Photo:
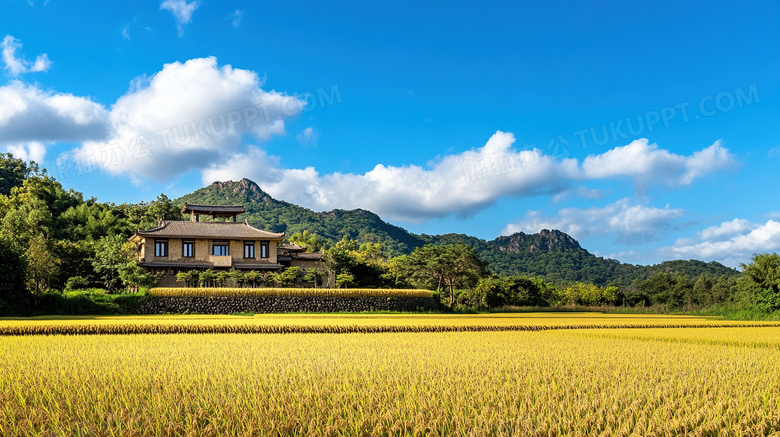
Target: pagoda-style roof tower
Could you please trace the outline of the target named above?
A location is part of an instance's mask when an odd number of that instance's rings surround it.
[[[232,218],[232,222],[236,222],[236,216],[246,212],[245,207],[240,205],[223,206],[213,205],[193,205],[185,203],[181,211],[182,214],[190,214],[190,221],[198,222],[200,215],[210,215],[212,219],[221,218],[225,219]]]

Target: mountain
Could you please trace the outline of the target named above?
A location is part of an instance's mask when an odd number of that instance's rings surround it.
[[[586,281],[602,285],[618,281],[628,284],[636,279],[644,279],[658,272],[677,272],[696,277],[701,273],[732,276],[739,272],[716,262],[688,261],[669,261],[653,266],[638,266],[596,256],[581,247],[578,241],[564,232],[544,229],[537,234],[517,233],[488,241],[463,234],[417,235],[384,221],[376,214],[363,209],[347,210],[336,209],[326,212],[315,212],[303,207],[275,199],[266,193],[255,183],[247,179],[236,181],[217,182],[175,200],[179,204],[245,205],[247,212],[238,218],[245,219],[252,225],[275,232],[285,232],[288,236],[306,229],[331,242],[338,241],[345,235],[360,242],[377,242],[382,244],[388,257],[406,254],[425,244],[444,244],[463,243],[473,247],[494,273],[504,276],[513,275],[526,275],[542,277],[554,282]]]
[[[235,205],[244,205],[248,211],[238,219],[246,219],[251,225],[274,232],[284,232],[289,236],[297,232],[308,230],[327,240],[334,242],[346,235],[361,242],[378,242],[382,244],[387,254],[393,256],[409,253],[415,248],[426,243],[418,237],[402,228],[385,222],[377,215],[369,211],[359,209],[346,211],[338,209],[327,212],[317,212],[286,202],[274,199],[266,193],[255,183],[247,179],[239,181],[216,182],[174,201],[181,205],[185,202],[192,204]]]

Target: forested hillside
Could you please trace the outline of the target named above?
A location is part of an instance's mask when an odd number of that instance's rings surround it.
[[[716,262],[686,261],[669,261],[655,266],[637,266],[595,256],[581,247],[573,237],[556,230],[542,230],[537,234],[518,233],[488,241],[463,234],[417,235],[382,220],[378,215],[366,210],[336,210],[325,212],[317,212],[286,202],[274,199],[248,178],[237,181],[217,182],[173,201],[180,206],[184,202],[196,204],[245,205],[247,213],[238,217],[254,226],[278,232],[286,232],[288,236],[305,231],[316,234],[327,242],[334,243],[346,235],[360,243],[369,242],[381,244],[385,255],[392,257],[411,253],[416,248],[428,244],[446,244],[463,243],[474,248],[482,260],[486,262],[492,272],[502,276],[519,275],[537,276],[555,282],[568,282],[583,281],[603,285],[614,283],[630,284],[635,280],[643,280],[659,272],[683,274],[695,278],[702,274],[734,276],[739,272]]]

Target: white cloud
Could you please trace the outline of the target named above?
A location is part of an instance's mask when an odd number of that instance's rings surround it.
[[[303,145],[316,145],[319,134],[315,131],[313,127],[306,127],[303,132],[296,137],[299,143]]]
[[[160,5],[160,10],[167,10],[172,13],[177,22],[177,27],[179,36],[182,36],[184,32],[184,25],[188,24],[191,20],[192,15],[194,12],[201,4],[197,1],[188,2],[185,0],[165,0]]]
[[[362,208],[371,210],[387,218],[416,221],[458,213],[464,215],[476,212],[490,205],[500,197],[508,195],[528,196],[560,191],[568,180],[579,173],[575,159],[559,161],[541,155],[540,151],[513,151],[509,148],[515,141],[513,134],[499,131],[480,149],[443,157],[440,161],[425,168],[415,165],[396,167],[379,164],[365,174],[336,173],[321,175],[312,167],[297,170],[277,169],[269,174],[262,165],[254,169],[246,169],[245,161],[257,158],[258,150],[239,155],[224,164],[216,164],[204,172],[203,183],[248,177],[262,183],[263,188],[274,196],[318,210],[338,208]],[[529,163],[523,169],[519,164],[514,170],[501,173],[499,168],[492,169],[490,163],[496,155],[516,163]]]
[[[745,219],[735,219],[731,221],[721,223],[721,225],[707,228],[697,234],[699,239],[709,241],[711,242],[727,240],[739,235],[742,235],[760,226]]]
[[[543,229],[557,229],[567,233],[578,239],[614,234],[617,240],[622,243],[632,244],[658,240],[665,231],[672,227],[675,220],[683,216],[685,212],[680,209],[672,209],[668,206],[661,208],[636,204],[626,197],[612,204],[602,207],[594,207],[585,209],[575,208],[561,209],[555,217],[544,217],[540,211],[529,211],[524,219],[516,223],[506,225],[501,235],[509,235],[517,232],[536,233]]]
[[[155,76],[136,80],[130,90],[112,106],[109,123],[110,134],[107,140],[86,142],[76,154],[81,160],[97,162],[109,173],[129,175],[136,180],[143,178],[164,181],[191,170],[222,162],[238,152],[242,143],[242,135],[249,135],[262,140],[272,136],[285,134],[285,119],[296,116],[302,109],[305,101],[274,91],[263,91],[260,77],[254,72],[225,66],[219,67],[214,57],[167,64]]]
[[[28,143],[20,143],[8,144],[6,147],[6,151],[11,153],[15,158],[19,158],[25,161],[35,161],[36,163],[43,164],[46,152],[46,148],[44,144],[36,141],[33,141]]]
[[[636,140],[625,146],[615,148],[600,155],[591,155],[586,157],[582,165],[585,177],[591,179],[599,179],[621,177],[631,177],[640,191],[644,191],[651,185],[660,183],[672,187],[686,186],[708,173],[726,168],[736,168],[737,164],[732,154],[717,141],[711,146],[699,151],[694,152],[691,156],[681,156],[660,148],[655,144],[650,144],[645,138]]]
[[[5,68],[11,75],[16,76],[24,73],[33,72],[45,72],[50,68],[51,62],[45,53],[36,57],[35,61],[31,62],[21,57],[17,57],[16,50],[21,49],[22,45],[20,41],[10,35],[6,35],[1,43],[3,59],[5,63]]]
[[[35,86],[27,85],[17,81],[13,81],[0,88],[0,143],[11,143],[35,141],[79,141],[105,138],[108,132],[107,128],[108,114],[104,107],[87,98],[41,90]]]
[[[718,226],[708,228],[698,233],[696,239],[680,239],[672,246],[664,248],[659,251],[663,256],[679,259],[697,259],[718,261],[735,268],[741,263],[748,263],[753,253],[773,252],[780,251],[780,222],[773,220],[769,220],[763,224],[755,223],[742,219],[735,219],[729,222],[725,222]]]
[[[557,203],[566,199],[572,196],[581,197],[591,199],[596,199],[604,197],[602,191],[596,189],[592,189],[584,186],[579,186],[573,189],[564,191],[555,195],[552,200],[553,203]]]
[[[777,146],[769,150],[768,154],[767,152],[767,157],[771,158],[775,158],[780,157],[780,146]]]
[[[426,166],[410,165],[396,167],[379,164],[364,174],[341,173],[321,174],[313,167],[297,169],[272,168],[264,152],[254,149],[223,162],[216,162],[203,172],[202,182],[209,183],[218,180],[249,178],[261,184],[273,196],[317,210],[364,208],[375,212],[386,218],[416,222],[452,215],[467,216],[489,207],[500,198],[508,196],[524,197],[567,193],[571,184],[590,179],[608,179],[630,175],[639,178],[648,177],[644,172],[623,174],[615,170],[598,173],[580,166],[575,159],[556,160],[537,149],[521,151],[511,149],[515,139],[513,134],[497,131],[482,148],[444,157]],[[623,204],[624,209],[619,211],[625,219],[642,219],[648,230],[636,225],[626,225],[631,228],[617,233],[620,239],[629,241],[653,238],[650,230],[657,229],[666,220],[681,215],[681,210],[652,208],[637,206],[638,210]],[[702,164],[710,151],[729,153],[717,144],[689,157],[678,157],[688,162],[697,162],[688,165],[682,175],[693,172],[698,176],[719,166],[708,167]],[[588,157],[591,166],[598,162],[606,163],[622,152],[602,154]],[[577,187],[570,192],[586,197],[598,197],[600,192],[585,187]],[[263,164],[253,167],[246,163],[255,159],[261,160]],[[631,212],[646,213],[644,217],[631,216]],[[661,177],[649,182],[664,183]],[[664,155],[673,155],[665,150],[657,150]]]
[[[230,14],[229,18],[232,22],[233,27],[239,27],[241,23],[243,16],[243,15],[242,11],[237,9],[231,14]]]

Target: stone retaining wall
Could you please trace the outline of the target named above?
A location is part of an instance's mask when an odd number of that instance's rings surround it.
[[[350,312],[373,311],[433,311],[440,308],[435,299],[428,297],[148,297],[132,308],[128,308],[129,312],[136,314],[195,313],[204,314],[265,313],[308,312]]]

